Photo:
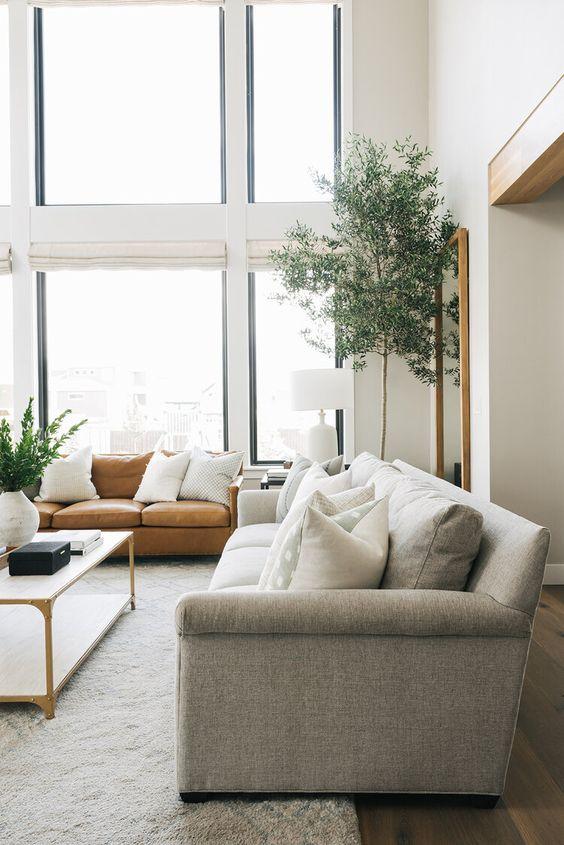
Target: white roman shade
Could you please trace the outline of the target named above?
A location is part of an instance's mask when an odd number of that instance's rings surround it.
[[[11,245],[8,243],[0,243],[0,274],[7,274],[11,273]]]
[[[35,243],[31,245],[29,256],[30,266],[34,271],[47,272],[59,270],[88,269],[113,269],[117,270],[138,269],[175,269],[198,268],[226,269],[226,245],[224,241],[201,241],[199,242],[89,243]]]
[[[247,264],[249,270],[272,270],[272,263],[270,257],[272,251],[279,250],[296,242],[285,240],[251,240],[247,242]],[[320,246],[317,251],[319,255],[328,254],[328,250],[324,246]],[[342,254],[343,250],[340,248],[336,250],[336,254]]]
[[[270,260],[270,255],[272,251],[280,249],[289,242],[280,240],[252,240],[247,242],[247,262],[249,270],[265,270],[272,269],[272,264]]]
[[[224,0],[28,0],[28,5],[42,8],[66,6],[92,6],[133,5],[190,5],[194,4],[203,5],[223,5]]]

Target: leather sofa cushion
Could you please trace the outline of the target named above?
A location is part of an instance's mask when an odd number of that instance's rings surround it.
[[[133,499],[137,491],[146,468],[154,452],[148,452],[140,455],[107,455],[101,454],[93,456],[92,467],[92,480],[99,496],[103,499]]]
[[[258,583],[265,564],[269,549],[265,547],[237,548],[224,552],[215,571],[209,586],[209,590],[213,591],[231,587],[247,586],[245,587],[255,587]]]
[[[270,548],[280,527],[280,523],[261,523],[257,524],[246,525],[236,529],[229,539],[225,547],[225,551],[229,551],[235,549],[251,547],[263,547]]]
[[[65,507],[65,505],[56,503],[46,502],[34,502],[36,508],[37,508],[40,517],[39,528],[44,529],[51,527],[52,518],[54,514]]]
[[[130,499],[112,498],[91,500],[73,504],[55,513],[52,520],[52,528],[84,529],[89,528],[129,528],[141,525],[141,515],[144,505]]]
[[[146,526],[169,527],[229,527],[231,517],[229,508],[221,504],[212,502],[186,500],[188,501],[162,502],[149,505],[144,508],[142,515],[142,524]]]

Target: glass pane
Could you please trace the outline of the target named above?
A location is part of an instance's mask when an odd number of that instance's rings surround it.
[[[0,330],[0,418],[7,418],[11,424],[13,420],[13,323],[12,300],[12,277],[1,275],[0,280],[0,313],[2,317],[2,324]]]
[[[9,153],[10,149],[9,140],[9,53],[8,26],[8,6],[0,6],[0,113],[3,117],[0,123],[0,205],[10,205],[10,160]]]
[[[118,204],[220,202],[220,130],[219,13],[216,6],[144,6],[135,7],[57,8],[43,10],[46,202],[50,204]]]
[[[196,444],[212,450],[223,449],[222,306],[222,272],[182,271],[94,271],[88,273],[60,272],[49,275],[46,280],[48,388],[50,418],[71,407],[73,421],[87,416],[89,423],[78,435],[76,445],[90,443],[96,452],[142,452],[158,447],[180,450]]]
[[[305,452],[307,430],[318,422],[318,414],[314,412],[301,412],[290,410],[290,373],[294,370],[334,366],[334,358],[323,354],[308,344],[300,333],[310,325],[307,315],[300,307],[285,303],[281,304],[272,298],[281,289],[274,273],[263,272],[255,274],[255,299],[256,377],[257,461],[279,461],[293,458],[296,452]],[[327,411],[326,422],[330,425],[335,425],[335,411]]]
[[[333,8],[329,5],[262,5],[253,7],[254,30],[255,201],[312,201],[330,199],[318,191],[312,182],[311,169],[332,177],[334,162],[333,92]]]

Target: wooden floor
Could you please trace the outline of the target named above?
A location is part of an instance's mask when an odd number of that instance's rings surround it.
[[[357,809],[363,845],[491,845],[564,845],[564,587],[544,587],[536,621],[524,686],[516,735],[503,798],[494,810],[473,809],[462,804],[427,799],[415,800],[370,798],[357,800]]]

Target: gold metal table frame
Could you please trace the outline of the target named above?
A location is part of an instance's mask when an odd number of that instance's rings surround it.
[[[26,653],[17,654],[21,644],[10,642],[10,630],[0,638],[0,658],[5,645],[10,653],[6,662],[0,664],[0,702],[32,702],[41,707],[47,719],[54,719],[56,702],[60,691],[105,635],[129,604],[132,610],[136,608],[134,556],[134,540],[132,531],[113,532],[102,532],[104,543],[85,557],[73,556],[70,563],[52,576],[25,576],[9,577],[7,568],[0,570],[0,609],[7,605],[30,606],[39,610],[43,617],[44,639],[45,691],[26,694],[19,691],[12,695],[8,693],[11,681],[6,675],[18,674],[20,683],[30,683],[32,688],[36,681],[37,667],[32,660],[29,668],[31,677],[25,678]],[[72,586],[126,542],[128,543],[129,579],[129,594],[99,597],[112,600],[109,609],[96,622],[96,627],[88,634],[88,628],[84,633],[82,643],[78,642],[79,653],[68,657],[60,676],[55,677],[56,647],[54,639],[53,611],[57,599]],[[7,558],[9,551],[0,556],[0,563]],[[96,595],[79,597],[85,599],[96,600]],[[18,632],[13,631],[12,636],[17,638]],[[74,632],[69,630],[68,634],[71,638]],[[46,532],[45,538],[52,536]]]

